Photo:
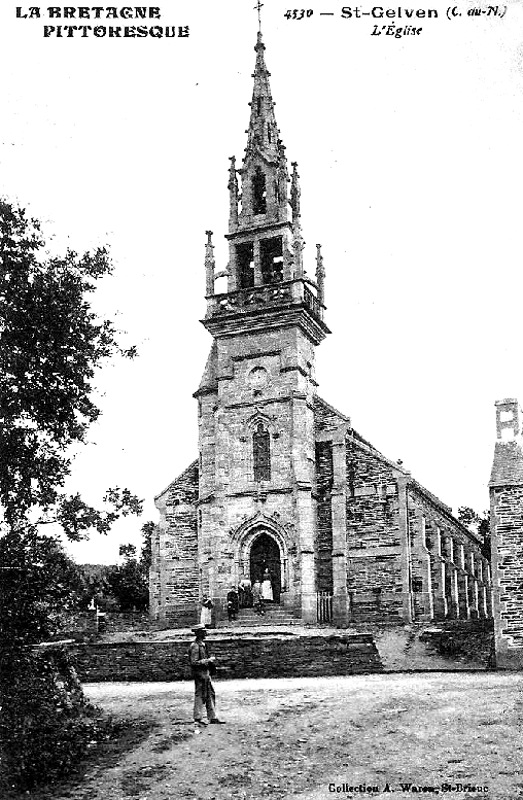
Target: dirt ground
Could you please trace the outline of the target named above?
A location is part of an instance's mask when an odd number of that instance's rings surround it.
[[[521,735],[523,731],[523,675],[503,673],[435,674],[392,674],[336,678],[216,681],[219,714],[228,724],[199,729],[191,722],[192,683],[92,684],[85,687],[91,700],[135,731],[124,751],[106,752],[106,744],[97,748],[83,777],[67,787],[49,789],[49,800],[253,800],[297,797],[301,800],[326,800],[330,798],[398,798],[441,795],[457,800],[488,797],[503,800],[523,798]]]

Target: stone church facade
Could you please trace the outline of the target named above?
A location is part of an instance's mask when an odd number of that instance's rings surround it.
[[[161,516],[153,540],[150,579],[150,607],[153,620],[176,628],[195,623],[203,594],[214,599],[216,619],[226,618],[226,594],[241,578],[259,579],[267,568],[271,575],[275,603],[306,624],[324,620],[341,627],[357,622],[484,618],[491,615],[490,566],[482,554],[480,540],[452,516],[451,509],[418,483],[399,463],[392,463],[354,429],[349,419],[318,396],[314,370],[316,349],[329,332],[324,317],[324,268],[320,245],[316,246],[315,281],[305,274],[297,164],[289,165],[276,123],[262,36],[258,34],[253,92],[245,156],[239,170],[232,157],[229,173],[229,262],[224,270],[216,270],[211,234],[208,230],[205,260],[207,312],[203,323],[213,340],[201,382],[195,394],[198,405],[199,457],[155,499]],[[226,277],[226,291],[216,293],[215,281]]]

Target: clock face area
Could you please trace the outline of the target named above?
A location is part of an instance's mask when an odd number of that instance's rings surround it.
[[[249,386],[255,393],[259,392],[266,387],[269,381],[269,375],[266,369],[260,365],[250,370],[247,377],[247,382]]]

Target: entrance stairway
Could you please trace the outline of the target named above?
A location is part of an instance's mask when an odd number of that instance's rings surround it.
[[[244,628],[268,626],[273,627],[283,627],[291,625],[301,625],[302,621],[294,616],[279,605],[270,603],[264,606],[265,614],[262,616],[256,613],[253,608],[240,608],[236,621],[220,620],[217,624],[217,628]]]

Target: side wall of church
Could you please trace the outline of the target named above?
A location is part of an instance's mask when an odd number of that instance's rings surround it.
[[[347,443],[347,533],[348,559],[347,582],[350,618],[353,622],[374,621],[421,621],[433,619],[483,619],[492,617],[490,565],[482,553],[479,540],[453,517],[450,509],[413,480],[405,471],[395,467],[372,448],[352,437]]]
[[[199,605],[199,585],[197,523],[198,467],[195,461],[155,502],[161,515],[152,544],[152,563],[150,573],[150,612],[152,620],[172,627],[191,627],[197,620]]]
[[[347,584],[351,622],[390,620],[401,621],[403,605],[402,537],[397,472],[389,462],[371,449],[361,444],[354,437],[347,441],[347,533],[348,567]]]

